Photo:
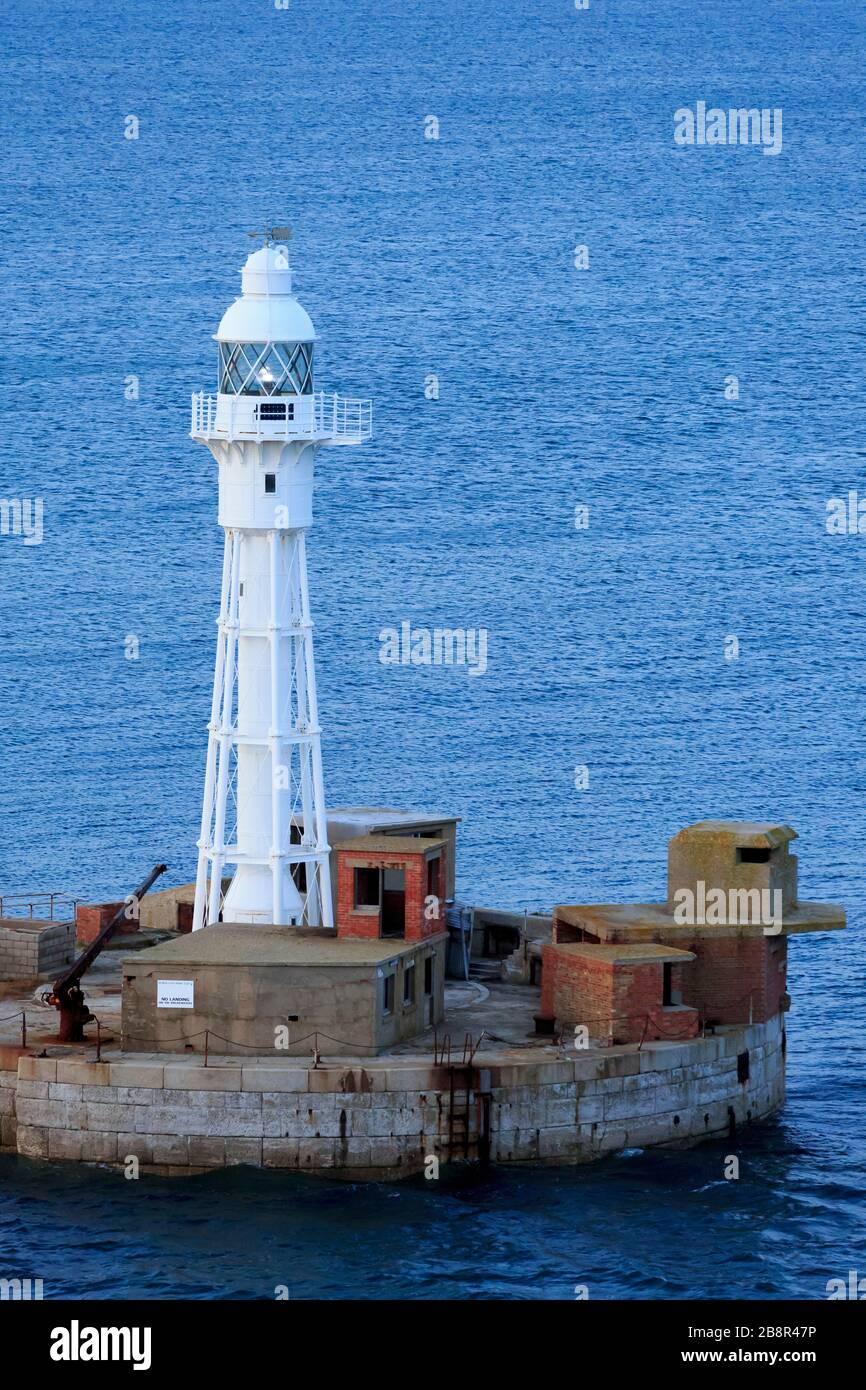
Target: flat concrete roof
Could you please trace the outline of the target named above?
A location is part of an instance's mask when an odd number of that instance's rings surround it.
[[[327,817],[347,821],[356,820],[361,824],[373,823],[377,825],[424,824],[439,822],[457,824],[461,817],[375,806],[363,807],[328,807]]]
[[[739,847],[772,848],[798,838],[797,832],[791,827],[782,823],[743,821],[705,820],[688,826],[679,831],[672,839],[680,841],[709,837],[721,840],[735,842]]]
[[[123,969],[139,964],[145,967],[187,965],[303,965],[327,968],[354,967],[365,964],[376,965],[409,953],[437,939],[431,936],[422,941],[339,938],[331,931],[247,924],[220,923],[124,957]]]
[[[696,958],[693,952],[679,948],[653,943],[618,944],[570,943],[561,943],[556,945],[556,950],[578,957],[610,964],[624,963],[633,965],[670,962],[677,963],[694,960]]]
[[[16,931],[41,932],[53,927],[73,925],[74,919],[43,919],[0,917],[0,929],[6,929]]]
[[[684,934],[692,938],[696,933],[708,937],[721,937],[763,935],[766,929],[759,923],[715,925],[678,923],[667,903],[564,905],[554,908],[554,917],[568,925],[588,930],[608,941],[633,940],[649,940],[660,931]],[[840,929],[846,926],[845,910],[841,905],[824,902],[800,901],[795,909],[784,914],[779,936]]]
[[[390,835],[366,834],[335,842],[334,848],[341,851],[345,850],[368,854],[373,853],[413,854],[426,853],[434,849],[439,849],[446,846],[447,842],[443,839]]]

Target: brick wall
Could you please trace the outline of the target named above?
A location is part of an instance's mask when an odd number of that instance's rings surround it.
[[[613,1041],[617,1043],[655,1040],[680,1041],[695,1037],[700,1029],[698,1011],[688,1006],[668,1007],[663,1006],[663,963],[647,963],[639,965],[614,967],[614,996]],[[685,973],[687,966],[673,967],[672,988],[676,989],[676,972]]]
[[[604,1039],[610,1036],[612,1015],[614,1007],[614,969],[611,963],[601,961],[593,962],[546,945],[542,952],[543,965],[542,1015],[554,1017],[570,1031],[576,1025],[586,1025],[592,1039]]]
[[[700,1025],[697,1011],[691,1007],[668,1008],[663,1007],[663,966],[661,962],[632,965],[595,960],[573,954],[552,945],[543,947],[543,966],[541,1016],[555,1019],[569,1033],[575,1025],[585,1025],[591,1039],[604,1044],[637,1042],[643,1040],[684,1040],[696,1036]],[[674,974],[673,985],[678,988]]]
[[[787,940],[784,936],[702,937],[701,928],[696,928],[694,936],[687,942],[679,935],[669,943],[694,951],[697,959],[681,971],[683,1002],[695,1008],[706,1021],[728,1024],[746,1024],[766,1021],[778,1013],[782,996],[786,989]]]
[[[702,1019],[728,1024],[746,1024],[768,1020],[778,1013],[782,997],[786,993],[787,940],[783,935],[715,936],[711,928],[696,926],[691,936],[685,936],[681,930],[670,932],[661,929],[653,935],[656,942],[692,951],[696,957],[694,962],[673,968],[673,989],[681,991],[683,1004],[696,1010]],[[562,943],[598,940],[581,929],[556,919],[553,934],[554,942]],[[542,981],[542,1017],[553,1017],[551,972],[545,966],[547,985]]]
[[[554,913],[552,932],[552,942],[557,943],[567,943],[584,942],[590,944],[599,944],[600,937],[583,927],[575,926],[563,920]]]
[[[116,902],[103,904],[87,905],[79,904],[76,910],[77,937],[80,944],[89,944],[112,919],[116,912],[125,904]],[[139,931],[138,919],[124,919],[117,930],[119,934],[131,934]]]

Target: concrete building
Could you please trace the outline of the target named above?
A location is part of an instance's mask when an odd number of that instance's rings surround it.
[[[178,1052],[247,1055],[285,1055],[372,1056],[416,1035],[442,1016],[443,978],[441,957],[423,941],[403,942],[365,938],[339,939],[329,930],[244,924],[218,924],[131,956],[124,961],[122,1008],[122,1045],[124,1052]]]
[[[135,954],[124,961],[122,996],[122,1044],[125,1051],[244,1053],[277,1049],[275,1053],[370,1056],[414,1037],[444,1018],[445,931],[441,887],[445,877],[447,843],[443,840],[383,835],[344,840],[337,850],[338,930],[222,923]]]

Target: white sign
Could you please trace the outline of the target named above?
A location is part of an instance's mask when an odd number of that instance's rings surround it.
[[[157,1008],[194,1008],[194,980],[157,980]]]

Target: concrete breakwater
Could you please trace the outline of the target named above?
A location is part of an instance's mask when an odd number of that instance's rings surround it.
[[[471,1067],[435,1065],[431,1057],[328,1059],[327,1065],[306,1064],[298,1058],[225,1059],[206,1066],[202,1057],[114,1054],[98,1063],[79,1058],[35,1056],[20,1048],[0,1048],[0,1137],[3,1147],[30,1158],[122,1165],[135,1158],[141,1170],[179,1176],[239,1164],[339,1174],[356,1179],[391,1179],[431,1170],[430,1160],[488,1159],[493,1163],[580,1163],[628,1147],[691,1144],[772,1114],[785,1100],[785,1017],[781,1013],[764,1023],[728,1028],[685,1042],[659,1042],[567,1052],[548,1048],[529,1056],[483,1051]]]

